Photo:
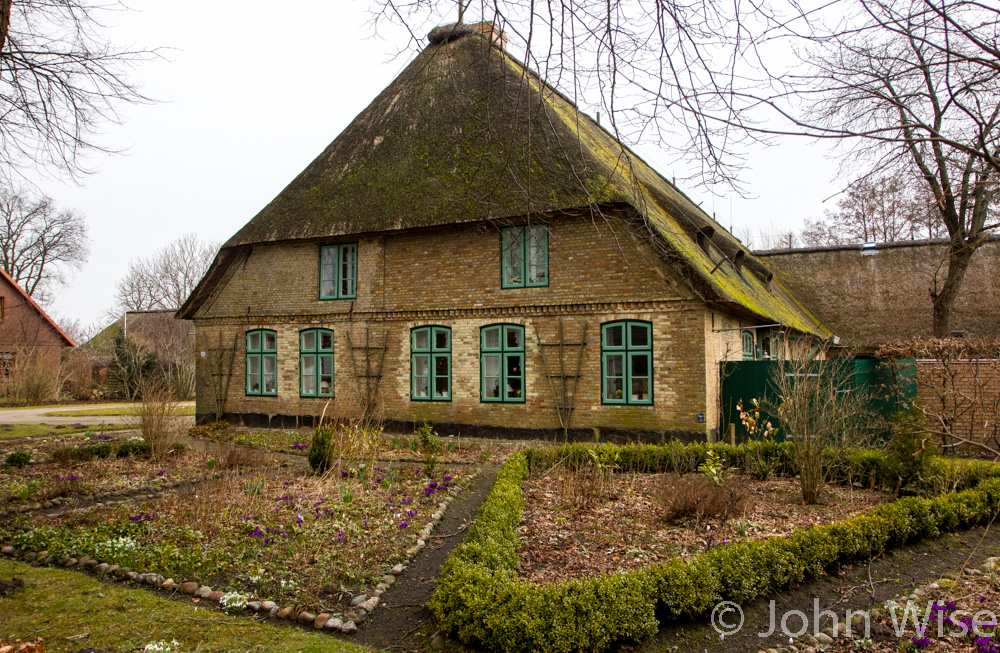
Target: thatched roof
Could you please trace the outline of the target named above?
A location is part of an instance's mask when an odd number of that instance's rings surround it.
[[[778,278],[811,308],[850,347],[873,349],[890,340],[932,335],[932,305],[929,291],[936,272],[939,285],[947,274],[947,266],[943,264],[948,244],[947,240],[926,240],[876,244],[875,254],[862,254],[862,245],[764,251],[756,253],[776,272]],[[1000,331],[1000,237],[993,237],[975,253],[958,296],[951,321],[951,329],[963,332],[966,337],[995,338]]]
[[[307,240],[545,214],[582,207],[623,204],[633,207],[640,225],[703,300],[823,337],[830,334],[779,284],[769,284],[769,271],[746,249],[670,183],[552,87],[472,26],[449,26],[432,31],[431,43],[327,148],[266,207],[225,244],[214,266],[178,313],[192,318],[243,248],[276,241]]]

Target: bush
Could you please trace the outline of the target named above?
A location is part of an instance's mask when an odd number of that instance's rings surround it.
[[[15,353],[7,389],[8,394],[15,403],[27,405],[39,405],[53,401],[58,398],[59,385],[59,367],[47,364],[44,356],[37,352],[27,349]]]
[[[312,469],[317,473],[323,473],[327,471],[331,465],[333,456],[333,426],[320,426],[315,431],[307,454],[307,458]]]
[[[147,443],[138,438],[123,442],[108,442],[95,445],[72,447],[61,447],[54,450],[51,455],[55,461],[61,464],[90,460],[94,458],[109,458],[113,457],[122,458],[132,455],[139,456],[149,455],[151,449]],[[175,444],[173,450],[180,446]]]
[[[137,422],[143,439],[148,446],[150,457],[155,461],[160,461],[172,450],[181,432],[181,425],[178,404],[168,388],[157,382],[143,383],[141,401],[137,411]]]
[[[18,468],[23,468],[29,463],[31,458],[30,453],[24,451],[16,450],[7,454],[5,461],[8,466]]]
[[[661,505],[660,517],[669,522],[678,522],[692,518],[697,524],[709,517],[732,515],[741,512],[745,501],[745,493],[743,485],[737,480],[731,480],[723,484],[718,484],[709,476],[702,474],[689,474],[682,476],[675,474],[665,474],[657,486],[657,496]]]
[[[904,492],[912,492],[921,485],[922,481],[934,475],[932,459],[935,452],[933,444],[924,442],[923,431],[919,425],[921,417],[912,413],[898,413],[893,420],[893,435],[886,448],[890,472],[898,477],[897,493]]]

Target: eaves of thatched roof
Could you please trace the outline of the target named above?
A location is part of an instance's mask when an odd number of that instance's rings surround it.
[[[632,207],[642,229],[700,297],[708,303],[775,322],[801,332],[827,338],[830,334],[780,283],[773,282],[766,267],[692,201],[545,81],[472,27],[443,27],[431,33],[431,43],[329,146],[269,204],[226,243],[205,278],[178,313],[190,319],[226,276],[226,270],[248,247],[277,241],[314,240],[490,220],[497,221],[587,207],[625,204]]]

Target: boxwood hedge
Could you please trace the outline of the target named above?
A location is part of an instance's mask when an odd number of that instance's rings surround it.
[[[465,541],[454,550],[443,568],[430,605],[445,633],[467,644],[499,651],[602,651],[619,642],[642,641],[656,632],[660,620],[706,616],[720,599],[743,602],[820,575],[838,565],[877,554],[889,548],[990,521],[1000,511],[1000,481],[995,466],[984,464],[957,465],[957,484],[969,488],[931,498],[907,497],[836,524],[810,527],[781,538],[746,540],[716,548],[687,560],[676,559],[644,568],[587,579],[545,584],[523,581],[517,577],[518,526],[524,504],[521,487],[530,467],[548,466],[557,461],[575,461],[584,466],[590,457],[585,446],[573,445],[549,450],[526,450],[511,457],[498,473],[497,479]],[[673,444],[665,446],[592,447],[604,461],[618,469],[651,472],[695,470],[708,450],[734,466],[751,453],[746,446]],[[881,452],[854,452],[846,454],[857,471],[877,479],[887,466]],[[791,471],[787,446],[769,444],[766,452]]]

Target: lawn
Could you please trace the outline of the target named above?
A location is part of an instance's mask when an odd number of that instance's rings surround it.
[[[114,416],[134,416],[137,414],[138,404],[122,405],[69,410],[59,410],[43,413],[47,417],[91,417]],[[195,406],[192,405],[178,406],[173,414],[181,416],[195,416]]]
[[[33,567],[7,559],[0,559],[0,578],[20,577],[25,581],[25,589],[0,598],[0,640],[42,636],[47,653],[57,653],[87,648],[115,650],[142,650],[147,644],[176,640],[181,644],[180,651],[223,652],[239,651],[252,652],[288,651],[307,652],[347,652],[368,650],[328,635],[270,623],[255,623],[248,617],[234,617],[184,601],[168,600],[165,593],[123,588],[102,582],[84,574],[51,568]]]
[[[0,440],[14,440],[28,438],[35,439],[58,438],[90,432],[106,431],[106,432],[132,429],[136,427],[125,424],[89,425],[75,424],[48,425],[42,424],[0,424]]]

